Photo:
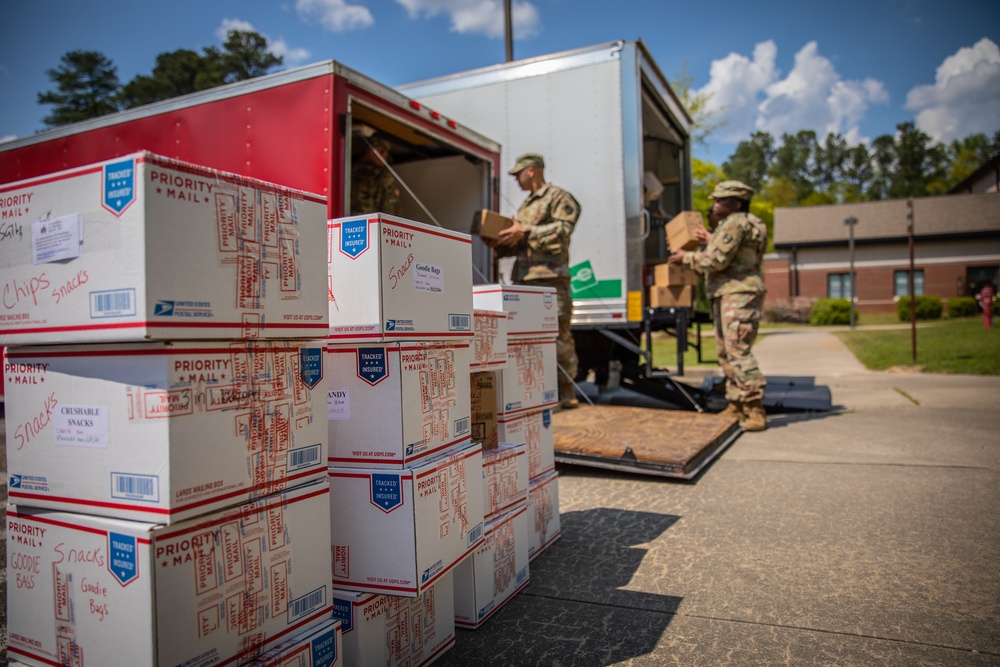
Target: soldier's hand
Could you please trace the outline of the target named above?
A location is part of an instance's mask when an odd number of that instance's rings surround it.
[[[516,247],[522,243],[525,239],[527,234],[527,229],[515,219],[511,226],[499,232],[499,237],[496,242],[496,246],[509,247]]]
[[[697,227],[694,232],[695,238],[703,245],[708,243],[711,238],[711,234],[708,230],[703,227]]]
[[[679,265],[682,263],[684,255],[686,254],[686,251],[681,250],[673,253],[669,256],[668,260],[668,264],[675,265]]]

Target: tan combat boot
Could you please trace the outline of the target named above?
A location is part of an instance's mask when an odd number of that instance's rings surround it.
[[[568,381],[560,381],[559,388],[559,407],[562,409],[574,409],[579,407],[579,401],[575,398],[574,391],[574,386],[572,382]]]
[[[743,403],[740,401],[730,401],[726,408],[718,414],[723,417],[730,418],[735,418],[740,421],[745,420],[745,412]]]
[[[745,431],[762,431],[767,428],[765,410],[762,401],[758,399],[745,404],[745,409],[747,417],[745,422],[742,425]]]

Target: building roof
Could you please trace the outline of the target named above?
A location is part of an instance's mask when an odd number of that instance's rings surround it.
[[[849,230],[844,220],[851,217],[858,218],[854,229],[855,241],[868,242],[879,240],[889,241],[905,238],[908,232],[907,200],[882,201],[805,207],[785,207],[775,209],[774,226],[774,243],[776,248],[847,242]],[[1000,234],[1000,193],[980,193],[918,198],[913,198],[914,236],[927,237],[982,235],[993,236]]]
[[[997,191],[998,182],[1000,182],[1000,152],[995,154],[975,171],[962,181],[949,190],[949,194],[954,194],[978,191],[982,192],[987,191]]]

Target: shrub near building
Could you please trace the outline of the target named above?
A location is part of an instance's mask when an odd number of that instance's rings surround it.
[[[941,318],[943,310],[941,298],[937,296],[916,296],[916,320],[936,320]],[[896,306],[897,316],[900,321],[910,321],[910,297],[900,297],[897,302]]]
[[[813,325],[839,325],[850,324],[850,300],[839,298],[824,298],[816,300],[812,307],[809,323]],[[855,324],[859,319],[859,314],[855,311]]]
[[[949,318],[954,318],[973,317],[979,314],[979,307],[974,297],[968,296],[959,296],[950,298],[947,302],[947,313]]]

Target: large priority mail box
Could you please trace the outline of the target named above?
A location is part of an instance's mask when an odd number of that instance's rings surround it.
[[[526,338],[557,337],[559,333],[558,308],[555,288],[518,285],[485,284],[473,286],[473,308],[478,309],[502,311],[508,313],[508,340]]]
[[[331,533],[333,556],[333,583],[338,587],[413,597],[448,572],[472,551],[483,537],[482,451],[479,444],[470,444],[452,453],[404,470],[330,468]]]
[[[521,339],[508,341],[509,364],[501,371],[501,403],[504,417],[524,412],[553,407],[558,403],[558,367],[556,353],[556,341],[553,337],[546,339]]]
[[[529,515],[528,521],[529,529],[529,557],[531,561],[560,537],[561,533],[558,486],[558,471],[552,470],[547,474],[537,479],[532,480],[530,484],[528,505]]]
[[[508,357],[507,348],[508,314],[501,311],[474,309],[473,314],[473,325],[474,329],[472,370],[476,371],[497,370],[506,366]]]
[[[412,466],[453,449],[469,439],[471,431],[470,377],[469,368],[471,353],[469,341],[391,343],[374,346],[328,345],[326,349],[326,371],[329,453],[329,466],[399,468]]]
[[[470,372],[471,398],[471,440],[483,445],[484,451],[496,448],[499,444],[498,433],[499,397],[499,374],[493,371]]]
[[[334,617],[341,621],[343,629],[344,667],[366,667],[370,665],[386,665],[390,667],[422,667],[431,663],[455,645],[453,576],[451,571],[438,579],[416,598],[368,593],[339,589],[333,589]]]
[[[344,667],[341,631],[341,623],[337,620],[330,619],[291,638],[248,663],[243,667]]]
[[[323,230],[327,207],[326,198],[142,152],[79,168],[0,186],[0,201],[5,202],[0,261],[0,280],[6,289],[0,312],[0,345],[82,342],[135,341],[154,339],[320,338],[327,336],[328,318],[324,286]]]
[[[527,502],[528,492],[528,453],[526,444],[503,443],[493,450],[483,450],[484,519],[488,521]]]
[[[325,477],[327,439],[322,359],[323,341],[218,341],[158,343],[143,343],[21,347],[6,348],[4,370],[8,446],[9,498],[19,504],[170,524]]]
[[[471,236],[380,213],[331,220],[328,225],[328,288],[330,328],[329,337],[334,342],[355,342],[444,339],[466,339],[472,337],[472,265]]]
[[[546,408],[510,415],[502,415],[498,423],[498,436],[501,442],[526,444],[528,449],[528,459],[529,479],[533,480],[555,469],[554,446],[554,438],[551,409]]]
[[[455,568],[454,578],[455,588],[455,623],[458,627],[470,629],[478,628],[529,582],[528,529],[528,517],[527,506],[523,504],[488,523],[482,544],[466,559]]]
[[[31,665],[145,665],[171,667],[178,665],[239,665],[332,615],[328,519],[329,503],[326,479],[236,507],[171,526],[7,505],[8,600],[7,647],[10,656]]]

